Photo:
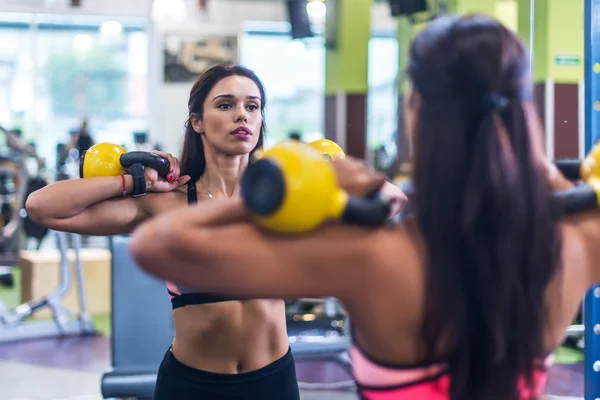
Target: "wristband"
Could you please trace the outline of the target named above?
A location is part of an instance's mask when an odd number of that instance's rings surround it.
[[[126,183],[125,174],[121,175],[122,181],[122,196],[124,196],[124,198],[127,194]]]
[[[133,179],[133,190],[132,197],[138,197],[146,194],[146,183],[144,169],[143,165],[139,163],[134,164],[126,170],[126,173],[131,175]]]

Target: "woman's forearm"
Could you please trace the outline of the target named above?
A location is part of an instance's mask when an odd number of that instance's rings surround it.
[[[65,219],[75,216],[94,204],[104,200],[122,195],[123,191],[123,179],[120,175],[113,177],[107,177],[76,179],[56,182],[45,187],[30,194],[26,203],[26,209],[29,216],[34,220],[40,221],[46,219]],[[125,175],[125,189],[127,193],[131,193],[133,188],[133,183],[131,175]]]

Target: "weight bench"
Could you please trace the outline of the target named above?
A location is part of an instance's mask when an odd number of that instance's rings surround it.
[[[151,276],[140,269],[131,257],[128,245],[129,235],[110,237],[110,247],[112,252],[111,275],[112,291],[112,302],[111,323],[112,329],[111,342],[112,368],[102,376],[101,389],[104,398],[152,398],[156,379],[156,373],[164,355],[171,343],[174,335],[171,305],[164,282]]]

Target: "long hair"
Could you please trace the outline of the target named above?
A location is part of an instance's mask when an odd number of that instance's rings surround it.
[[[414,182],[416,194],[416,220],[428,248],[425,313],[422,329],[426,355],[438,358],[443,350],[449,358],[450,394],[452,400],[518,400],[518,386],[533,388],[533,374],[538,360],[545,355],[543,334],[546,320],[545,290],[558,269],[560,240],[556,224],[557,216],[550,189],[540,171],[540,158],[535,156],[534,140],[540,140],[541,129],[532,122],[536,116],[530,104],[531,94],[527,52],[518,37],[493,18],[480,15],[470,15],[462,17],[444,16],[427,26],[411,43],[408,72],[415,93],[420,99],[414,130]]]
[[[262,124],[260,130],[259,138],[256,146],[251,153],[258,148],[262,147],[266,130],[265,116],[266,104],[266,92],[263,84],[254,72],[249,69],[239,65],[217,65],[210,68],[198,77],[191,90],[188,105],[189,117],[186,123],[186,129],[184,141],[180,158],[181,162],[181,175],[188,175],[191,177],[190,182],[193,183],[200,179],[204,173],[206,162],[203,143],[199,133],[195,132],[191,122],[192,114],[198,114],[202,119],[204,101],[210,92],[217,83],[224,78],[231,76],[242,76],[251,79],[257,86],[260,92],[261,98],[261,106]]]

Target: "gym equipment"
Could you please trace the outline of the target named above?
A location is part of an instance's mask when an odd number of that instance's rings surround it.
[[[600,58],[600,32],[597,28],[600,23],[600,16],[597,11],[600,7],[600,0],[584,0],[584,79],[585,147],[586,151],[591,151],[594,142],[600,137],[600,115],[595,106],[598,101],[598,95],[600,88],[600,74],[596,73],[597,69],[597,63]],[[585,328],[584,338],[585,344],[584,367],[584,390],[585,400],[594,400],[600,398],[600,287],[598,284],[589,291],[584,301],[583,316]]]
[[[13,268],[19,261],[18,253],[24,243],[24,236],[28,232],[23,230],[25,214],[24,206],[28,193],[29,182],[33,179],[28,171],[27,162],[30,157],[34,158],[37,162],[39,176],[39,170],[43,169],[43,160],[38,157],[34,146],[25,142],[20,132],[15,130],[8,130],[0,125],[0,132],[4,135],[8,149],[0,157],[0,216],[1,220],[0,227],[0,283],[11,287],[13,283]]]
[[[594,72],[598,58],[600,58],[600,32],[596,28],[600,22],[600,15],[594,11],[600,9],[600,0],[584,0],[584,7],[584,93],[585,97],[584,110],[585,116],[584,120],[585,128],[585,148],[589,155],[594,154],[598,147],[592,144],[600,137],[600,114],[596,111],[594,106],[598,99],[598,94],[600,87],[600,75]],[[584,400],[594,400],[600,398],[600,285],[595,285],[586,295],[583,302],[584,350]],[[562,171],[569,178],[568,172]],[[577,173],[577,167],[572,169]],[[592,158],[597,159],[595,154]]]
[[[332,160],[338,158],[345,158],[345,154],[341,147],[336,143],[330,140],[326,139],[318,139],[307,144],[316,150],[327,158],[327,159]]]
[[[265,151],[261,159],[248,166],[242,179],[242,196],[248,208],[254,215],[255,222],[262,227],[281,233],[301,233],[311,231],[329,219],[340,219],[346,222],[364,225],[378,225],[385,222],[389,214],[389,204],[378,196],[367,199],[352,198],[337,186],[337,181],[333,167],[322,155],[311,147],[298,142],[288,141],[279,144]]]
[[[111,271],[112,294],[111,303],[113,304],[111,318],[112,333],[111,338],[112,360],[112,368],[102,375],[101,387],[103,398],[152,398],[158,369],[164,355],[172,341],[174,333],[171,303],[167,294],[165,282],[146,273],[139,268],[131,256],[128,246],[129,235],[110,237],[110,246],[112,254]]]
[[[5,260],[0,261],[0,264],[11,265],[18,263],[18,252],[20,248],[18,233],[21,225],[20,209],[22,200],[26,195],[26,188],[28,181],[27,173],[15,159],[4,157],[0,157],[0,258],[4,255]]]
[[[94,145],[82,154],[80,161],[80,178],[111,176],[116,176],[124,174],[126,169],[138,163],[156,170],[161,178],[167,180],[170,167],[169,163],[167,159],[151,152],[139,151],[132,151],[128,152],[124,147],[114,143],[102,142]]]
[[[0,303],[0,343],[12,342],[16,341],[52,337],[91,335],[97,334],[91,316],[87,313],[83,273],[83,267],[79,256],[80,244],[80,236],[72,235],[73,250],[75,254],[76,276],[78,287],[79,314],[75,315],[61,304],[61,300],[67,293],[71,286],[72,280],[70,263],[68,259],[67,233],[61,232],[56,232],[61,257],[60,266],[60,283],[56,291],[42,298],[33,300],[20,305],[13,309],[8,309],[5,305]],[[38,320],[29,321],[25,320],[43,307],[49,307],[52,312],[52,321]]]

